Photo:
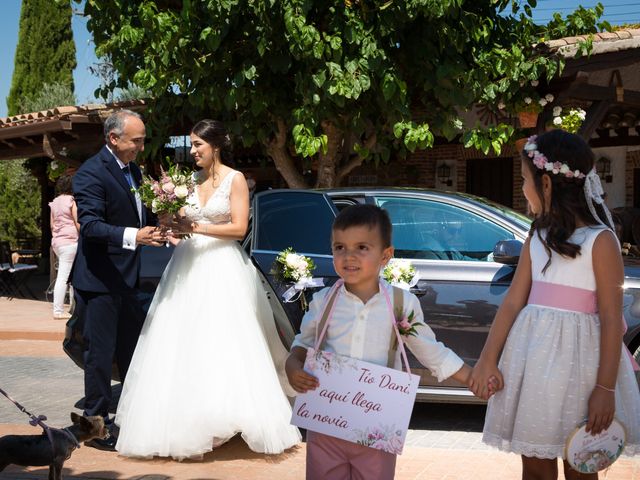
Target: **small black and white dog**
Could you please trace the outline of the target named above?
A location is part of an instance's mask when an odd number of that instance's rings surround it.
[[[24,466],[44,466],[49,465],[49,480],[62,480],[62,469],[64,461],[68,459],[81,442],[87,441],[96,438],[104,438],[109,435],[102,416],[83,417],[75,413],[71,413],[72,425],[62,430],[58,429],[51,429],[52,442],[44,431],[41,435],[8,435],[0,438],[0,471],[12,464]]]

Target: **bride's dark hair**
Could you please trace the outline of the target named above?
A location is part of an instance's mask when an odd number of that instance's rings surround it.
[[[233,161],[233,145],[229,134],[221,121],[208,119],[203,119],[194,125],[191,132],[201,138],[211,146],[219,149],[222,162],[226,164],[231,164]]]

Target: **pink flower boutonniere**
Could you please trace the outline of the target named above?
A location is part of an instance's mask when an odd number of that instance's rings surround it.
[[[396,323],[399,333],[403,336],[417,336],[418,333],[416,329],[418,326],[422,326],[424,324],[414,319],[415,315],[413,309],[409,314],[409,315],[400,319],[396,319]]]

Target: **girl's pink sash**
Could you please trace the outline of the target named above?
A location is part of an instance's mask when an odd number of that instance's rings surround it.
[[[596,292],[580,288],[546,282],[537,281],[533,281],[531,287],[527,304],[543,306],[584,313],[593,314],[598,313]],[[626,347],[624,347],[630,358],[634,371],[639,371],[640,367]],[[627,326],[623,316],[622,321],[624,330],[623,333],[627,331]]]

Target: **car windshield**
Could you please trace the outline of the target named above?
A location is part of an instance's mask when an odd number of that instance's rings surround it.
[[[491,252],[498,241],[515,239],[513,232],[483,216],[455,205],[427,199],[385,196],[379,196],[375,198],[376,203],[388,212],[393,226],[393,242],[397,256],[403,258],[412,258],[469,261],[489,261]]]
[[[510,208],[482,197],[460,193],[459,195],[473,200],[474,202],[479,203],[493,210],[497,210],[499,214],[507,218],[527,230],[529,230],[532,221],[529,217]]]

